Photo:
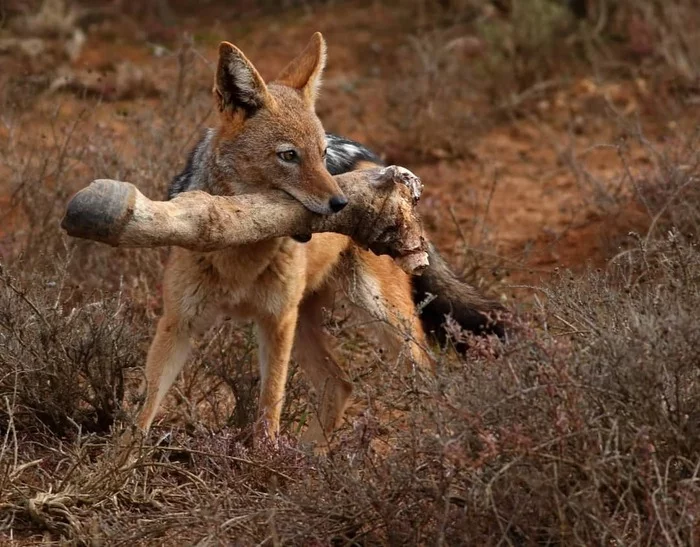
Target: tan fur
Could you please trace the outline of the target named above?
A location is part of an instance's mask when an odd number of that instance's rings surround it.
[[[295,59],[287,65],[277,77],[275,81],[280,84],[302,91],[305,101],[309,106],[313,106],[317,98],[320,85],[321,73],[325,67],[326,59],[326,45],[321,33],[316,32],[305,50]]]
[[[413,306],[410,278],[388,257],[380,257],[356,247],[347,236],[328,233],[315,235],[306,245],[287,237],[210,253],[197,253],[174,247],[164,276],[164,311],[148,354],[146,366],[146,398],[137,422],[144,431],[150,427],[161,401],[183,367],[188,356],[191,337],[203,334],[220,315],[254,321],[257,326],[261,375],[260,412],[262,430],[272,437],[277,436],[291,351],[311,381],[319,398],[319,415],[306,437],[320,442],[340,423],[353,387],[331,353],[329,337],[321,327],[323,306],[328,306],[339,290],[357,307],[377,319],[390,348],[399,351],[408,338],[409,357],[419,364],[426,364],[425,337]],[[277,84],[265,85],[243,54],[229,43],[222,43],[214,93],[221,115],[215,136],[207,191],[219,194],[249,193],[272,187],[284,189],[310,209],[327,215],[329,198],[343,194],[322,161],[326,137],[313,109],[325,56],[325,43],[317,32],[303,53],[283,71]],[[279,161],[279,147],[288,144],[298,151],[301,160],[292,166]]]

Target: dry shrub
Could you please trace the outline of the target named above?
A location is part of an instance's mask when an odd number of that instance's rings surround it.
[[[309,478],[289,494],[306,514],[311,531],[302,539],[327,542],[334,533],[340,542],[408,544],[442,541],[448,544],[597,544],[609,542],[686,545],[692,541],[700,493],[697,474],[700,456],[696,439],[700,365],[700,330],[694,317],[700,298],[699,278],[681,274],[698,270],[700,256],[695,248],[677,234],[630,258],[631,262],[577,279],[564,275],[547,290],[548,300],[541,311],[538,329],[524,324],[517,339],[493,357],[488,344],[477,344],[466,363],[441,361],[435,378],[414,378],[415,393],[403,392],[405,418],[396,424],[381,423],[370,415],[357,421],[333,456],[319,466],[320,479]],[[279,521],[278,533],[285,525],[293,535],[293,516]]]
[[[617,0],[613,2],[602,2],[597,4],[591,15],[591,21],[601,37],[622,42],[629,60],[650,61],[657,65],[664,65],[666,75],[677,79],[681,86],[696,86],[700,60],[698,49],[700,42],[700,34],[697,30],[699,16],[696,3],[691,0],[678,0],[668,1],[654,0],[643,2],[632,0]]]
[[[652,221],[647,239],[652,235],[657,235],[672,227],[678,230],[686,237],[693,238],[700,236],[700,155],[699,140],[700,134],[697,130],[687,137],[672,139],[662,151],[648,145],[655,163],[654,171],[635,178],[635,197],[639,204],[648,214]]]
[[[256,354],[256,341],[252,327],[225,322],[213,329],[197,343],[186,371],[176,390],[185,414],[184,421],[189,428],[199,427],[205,422],[210,430],[217,431],[225,427],[232,427],[243,430],[256,420],[259,385]],[[183,421],[183,417],[175,415],[168,420],[177,425]]]
[[[180,165],[189,142],[195,138],[208,111],[210,95],[201,73],[205,68],[196,64],[194,51],[186,43],[178,54],[162,61],[148,77],[156,79],[163,74],[176,83],[154,108],[135,103],[106,113],[100,97],[79,101],[58,93],[53,97],[58,104],[47,112],[45,97],[33,96],[46,114],[38,130],[26,124],[24,105],[11,102],[16,90],[3,87],[0,102],[8,106],[3,112],[3,144],[0,156],[2,194],[9,197],[1,212],[0,246],[2,335],[0,389],[8,402],[2,404],[3,427],[12,422],[17,429],[42,423],[60,437],[78,429],[106,432],[119,413],[124,393],[123,371],[143,362],[144,348],[161,303],[157,296],[166,251],[115,249],[89,242],[69,240],[58,226],[70,195],[93,179],[106,176],[134,181],[147,195],[161,200],[174,165]],[[127,130],[119,138],[106,120]],[[75,108],[76,117],[66,116],[63,109]]]
[[[0,276],[0,395],[5,404],[0,410],[0,429],[17,431],[43,427],[60,437],[80,430],[107,432],[119,412],[124,393],[123,369],[135,366],[140,360],[138,337],[129,324],[134,318],[123,295],[106,296],[98,294],[82,300],[79,306],[73,307],[68,302],[70,291],[66,288],[67,268],[50,271],[47,267],[40,274],[2,269]]]
[[[700,255],[694,245],[676,233],[618,258],[608,269],[577,278],[564,273],[545,289],[541,307],[506,346],[494,341],[476,341],[465,362],[443,353],[434,376],[400,368],[385,359],[371,363],[375,370],[357,378],[358,396],[368,399],[369,407],[350,422],[326,459],[311,458],[284,436],[278,446],[243,447],[241,430],[225,427],[212,432],[197,426],[187,435],[176,429],[156,444],[132,448],[132,463],[112,457],[113,443],[96,437],[79,439],[60,448],[20,449],[17,463],[10,467],[14,488],[5,492],[3,516],[25,535],[44,529],[74,541],[100,538],[114,544],[183,541],[258,543],[265,540],[296,544],[541,544],[591,545],[605,543],[683,545],[692,543],[700,493],[700,446],[697,441],[700,361],[700,333],[695,312],[700,304]],[[38,457],[44,456],[42,479],[18,470]],[[41,441],[48,447],[61,446],[48,436]],[[73,461],[76,469],[59,464]]]
[[[536,110],[537,103],[569,80],[583,75],[609,82],[617,82],[621,78],[636,78],[646,90],[640,100],[648,111],[667,116],[671,112],[682,118],[682,106],[697,103],[700,41],[700,14],[692,0],[638,2],[634,0],[587,2],[588,10],[578,11],[584,2],[567,2],[556,0],[516,0],[500,2],[461,1],[436,3],[413,2],[413,18],[405,23],[412,31],[396,48],[397,56],[388,58],[386,69],[392,76],[386,95],[390,125],[399,130],[399,142],[386,143],[391,161],[445,160],[470,157],[470,145],[493,122],[508,117],[530,116]]]
[[[415,32],[400,49],[391,73],[399,72],[387,95],[390,120],[400,130],[401,142],[392,147],[403,152],[397,161],[416,161],[416,157],[435,160],[469,156],[470,140],[488,124],[488,118],[510,110],[527,98],[531,100],[547,89],[552,75],[566,73],[578,53],[576,47],[562,47],[562,43],[575,33],[574,19],[564,3],[553,0],[518,1],[508,3],[446,2],[429,10],[417,1]]]
[[[480,125],[474,103],[477,98],[472,72],[463,67],[459,53],[460,44],[445,38],[444,33],[437,31],[418,38],[413,37],[402,47],[400,56],[409,60],[399,77],[391,83],[387,101],[389,122],[400,131],[401,142],[388,146],[391,162],[416,162],[420,160],[437,160],[468,155],[469,137]],[[450,124],[444,123],[449,118]]]
[[[576,49],[569,47],[563,48],[562,43],[570,39],[570,35],[575,31],[572,14],[563,2],[548,0],[534,0],[530,1],[514,0],[506,18],[491,15],[478,22],[477,28],[485,43],[484,54],[479,67],[481,77],[492,85],[491,94],[499,102],[507,99],[509,93],[520,93],[549,78],[556,72],[559,77],[565,76],[565,67],[576,55]]]
[[[34,140],[12,134],[2,157],[12,176],[12,212],[28,220],[27,229],[8,237],[0,288],[0,533],[32,543],[44,540],[77,544],[408,544],[639,544],[684,545],[697,541],[698,504],[700,327],[695,319],[700,301],[695,145],[660,158],[646,178],[629,173],[621,177],[656,221],[647,235],[633,238],[606,270],[575,277],[567,272],[537,291],[540,303],[508,342],[475,340],[466,359],[434,347],[438,360],[434,375],[401,367],[340,321],[338,335],[350,358],[356,404],[326,458],[315,458],[292,438],[309,407],[305,384],[292,378],[285,414],[289,424],[278,444],[246,445],[258,391],[250,333],[222,325],[202,341],[188,370],[173,392],[177,418],[156,427],[150,437],[125,448],[104,432],[120,417],[128,370],[142,363],[159,304],[156,297],[163,253],[112,249],[85,242],[67,244],[56,228],[68,193],[100,175],[135,180],[152,197],[162,196],[166,181],[206,115],[210,91],[184,77],[188,55],[182,54],[179,85],[167,91],[158,106],[123,116],[124,133],[118,138],[101,130],[87,110],[81,131],[65,131],[57,120],[56,134],[65,136],[36,155]],[[473,76],[458,72],[447,54],[421,95]],[[444,91],[453,106],[466,98],[464,88]],[[442,124],[451,104],[434,100],[438,122]],[[425,139],[418,146],[442,149],[446,143]],[[193,73],[193,81],[209,81]]]
[[[472,0],[461,0],[454,2],[428,2],[416,0],[407,4],[404,26],[409,30],[401,42],[392,47],[395,55],[379,57],[377,61],[387,63],[383,68],[389,75],[385,96],[387,107],[388,126],[399,130],[400,140],[392,143],[382,143],[383,150],[387,151],[391,162],[415,163],[420,160],[436,160],[468,155],[469,136],[479,124],[477,120],[478,86],[474,79],[471,64],[483,51],[483,44],[473,31],[474,22],[482,10],[482,3]]]

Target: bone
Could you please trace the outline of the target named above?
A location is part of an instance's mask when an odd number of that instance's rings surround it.
[[[419,275],[428,265],[427,242],[415,207],[422,189],[421,180],[405,168],[391,166],[386,168],[356,171],[336,176],[336,180],[350,202],[340,213],[324,216],[312,212],[282,191],[232,196],[216,196],[200,191],[185,192],[169,201],[154,201],[147,198],[132,183],[100,178],[77,193],[68,204],[61,226],[70,236],[92,240],[118,247],[142,247],[179,246],[193,251],[210,252],[233,246],[250,244],[277,237],[292,236],[302,239],[313,233],[334,232],[349,236],[359,245],[377,254],[391,256],[408,274]]]

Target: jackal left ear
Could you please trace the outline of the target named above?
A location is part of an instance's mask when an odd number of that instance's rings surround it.
[[[321,77],[326,61],[326,44],[321,32],[315,32],[309,43],[300,55],[299,55],[285,67],[275,80],[278,83],[300,90],[306,102],[313,106],[317,97],[321,82]]]
[[[233,111],[241,108],[248,117],[265,105],[269,98],[269,94],[265,82],[252,64],[238,48],[228,42],[222,42],[219,47],[219,57],[214,87],[214,94],[220,111],[228,110]]]

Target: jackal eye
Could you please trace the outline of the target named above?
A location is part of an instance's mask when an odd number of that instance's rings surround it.
[[[327,156],[328,150],[327,146],[323,151],[322,156],[324,158],[328,157]]]
[[[278,152],[277,155],[282,161],[290,163],[298,162],[299,158],[298,153],[294,150],[283,150],[285,151]]]

